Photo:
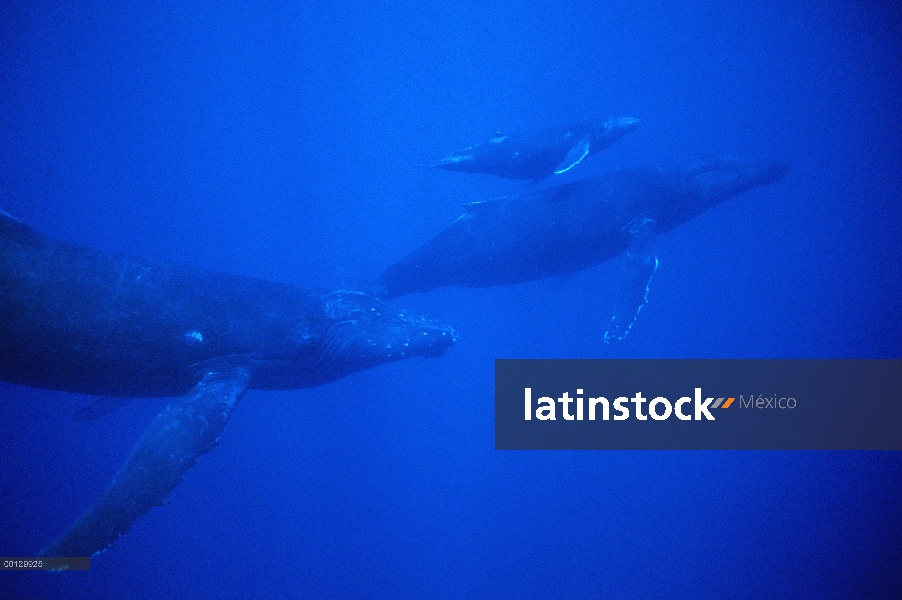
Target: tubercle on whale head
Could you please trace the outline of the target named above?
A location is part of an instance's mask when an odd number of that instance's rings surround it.
[[[319,347],[320,360],[355,366],[350,370],[357,370],[396,360],[412,357],[436,357],[441,355],[457,340],[457,333],[450,327],[439,322],[393,308],[365,293],[349,291],[336,291],[322,296],[323,304],[330,325],[322,337]]]
[[[608,145],[619,139],[628,133],[634,131],[639,126],[639,119],[630,117],[614,117],[606,119],[593,135],[593,142],[596,143],[603,141]]]
[[[466,148],[466,149],[454,152],[441,159],[437,165],[434,165],[438,168],[453,169],[458,166],[463,167],[474,162],[475,158],[474,154],[471,151],[471,147]]]
[[[610,118],[603,124],[606,131],[623,131],[624,133],[635,130],[639,124],[639,119],[630,117],[616,117]]]
[[[690,177],[693,189],[699,197],[720,201],[756,187],[778,182],[788,173],[790,166],[787,161],[767,160],[752,161],[725,157],[716,157],[695,162],[684,168],[684,173]]]

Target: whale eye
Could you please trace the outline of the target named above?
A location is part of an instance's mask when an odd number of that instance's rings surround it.
[[[200,332],[196,330],[192,330],[184,334],[185,341],[191,346],[195,346],[203,343],[203,336]]]

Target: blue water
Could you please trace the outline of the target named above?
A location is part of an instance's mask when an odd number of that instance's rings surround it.
[[[900,250],[902,179],[902,10],[898,2],[472,2],[260,3],[244,8],[183,2],[113,3],[111,7],[4,3],[0,10],[0,207],[47,235],[99,248],[308,286],[358,287],[459,216],[462,203],[520,191],[520,182],[415,168],[500,131],[534,131],[591,116],[634,116],[640,129],[566,174],[570,180],[647,162],[714,153],[792,161],[786,180],[730,200],[657,240],[660,263],[646,306],[627,340],[614,348],[601,342],[611,310],[613,263],[561,279],[487,290],[447,289],[391,302],[455,325],[461,339],[444,357],[397,362],[308,391],[247,393],[216,449],[200,459],[164,507],[152,510],[83,573],[0,573],[0,596],[12,598],[808,598],[902,598],[902,454],[823,452],[500,452],[493,449],[493,359],[501,357],[902,357]],[[32,555],[66,528],[100,494],[165,399],[139,400],[95,422],[71,422],[72,414],[92,398],[0,384],[0,555]]]

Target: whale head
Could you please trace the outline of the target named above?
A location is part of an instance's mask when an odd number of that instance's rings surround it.
[[[690,178],[694,195],[709,205],[717,203],[756,187],[780,181],[789,170],[789,163],[783,161],[769,160],[752,161],[732,158],[717,157],[698,161],[684,167],[683,173]]]
[[[406,358],[441,356],[455,341],[458,335],[451,327],[430,319],[391,307],[369,295],[354,291],[336,291],[320,294],[315,300],[321,311],[320,316],[313,322],[307,320],[292,333],[295,360],[272,361],[267,365],[257,365],[258,387],[269,387],[262,381],[272,376],[282,382],[290,378],[299,387],[309,387],[338,379],[352,373]]]
[[[321,342],[321,350],[324,360],[335,360],[343,357],[351,360],[380,363],[414,356],[432,357],[440,356],[456,339],[456,332],[450,327],[433,320],[390,307],[377,299],[364,293],[352,291],[336,291],[328,294],[322,299],[328,318],[331,322]]]
[[[603,126],[606,131],[611,132],[620,132],[623,134],[635,130],[638,126],[640,119],[628,117],[619,117],[615,118],[611,118],[606,121]]]
[[[467,148],[453,153],[445,157],[436,165],[437,167],[449,170],[466,170],[475,161],[475,157],[472,151],[472,147]]]
[[[601,122],[596,121],[592,128],[592,139],[594,151],[598,151],[612,144],[628,133],[633,131],[639,126],[639,121],[637,118],[625,117],[614,117]]]

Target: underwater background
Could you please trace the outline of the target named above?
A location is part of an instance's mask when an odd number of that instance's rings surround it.
[[[0,573],[3,598],[902,598],[902,452],[501,452],[494,449],[494,358],[902,358],[902,209],[902,5],[896,1],[461,2],[117,3],[4,2],[0,12],[0,208],[52,237],[107,250],[307,286],[357,289],[459,216],[463,203],[519,192],[524,183],[420,168],[498,131],[530,132],[589,117],[639,117],[639,129],[559,178],[563,182],[639,164],[717,154],[791,161],[784,181],[748,192],[657,238],[659,265],[646,305],[629,336],[617,346],[602,343],[612,308],[616,261],[574,275],[510,287],[443,290],[391,300],[391,305],[431,316],[455,327],[460,339],[442,358],[400,361],[307,391],[246,393],[215,450],[198,460],[164,506],[150,511],[82,573]],[[107,485],[165,399],[140,399],[95,421],[74,422],[71,415],[93,398],[0,383],[0,555],[32,556],[69,526]]]

